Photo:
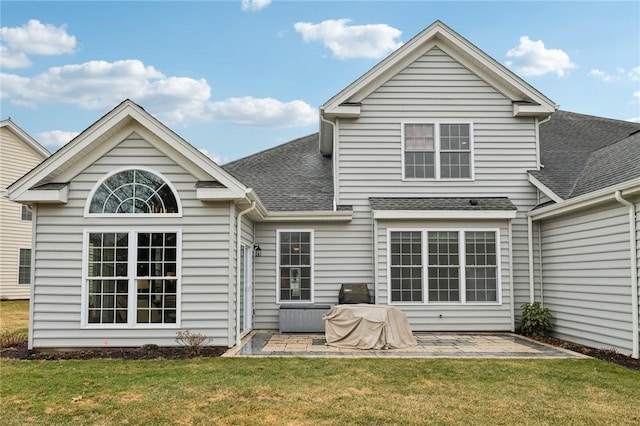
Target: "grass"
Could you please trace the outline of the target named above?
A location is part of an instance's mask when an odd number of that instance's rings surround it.
[[[0,360],[1,425],[42,424],[126,424],[313,425],[438,424],[550,424],[576,425],[595,424],[628,425],[640,423],[637,401],[640,393],[640,373],[594,359],[530,360],[362,359],[358,360],[309,358],[199,358],[185,361],[132,361],[106,360],[34,362]]]
[[[198,358],[178,361],[161,360],[143,361],[104,360],[66,361],[28,361],[0,360],[0,425],[133,424],[302,425],[372,425],[465,424],[588,425],[592,424],[633,425],[640,423],[637,399],[640,394],[640,372],[594,359],[532,360],[467,359],[463,360],[431,359],[380,359],[262,358]],[[0,322],[3,332],[26,330],[28,302],[2,301],[0,305]]]
[[[0,333],[11,332],[28,333],[29,313],[29,300],[4,300],[0,302]]]

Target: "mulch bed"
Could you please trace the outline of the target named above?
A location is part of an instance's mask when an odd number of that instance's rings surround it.
[[[209,346],[202,347],[198,353],[184,347],[161,347],[149,349],[141,348],[104,348],[54,351],[40,350],[28,350],[26,342],[11,348],[4,348],[0,349],[0,358],[4,358],[24,360],[71,360],[104,359],[144,360],[153,359],[187,359],[197,357],[218,357],[225,353],[227,347]]]
[[[581,345],[576,343],[566,341],[549,336],[541,337],[529,337],[535,340],[573,351],[579,353],[605,361],[618,364],[633,370],[640,370],[640,359],[635,359],[630,356],[623,355],[616,351],[611,349],[599,349]]]
[[[188,348],[182,347],[161,347],[149,349],[141,348],[104,348],[63,351],[48,351],[28,350],[26,341],[15,348],[0,348],[0,358],[4,358],[24,360],[63,360],[72,359],[76,360],[91,359],[118,359],[135,360],[158,359],[187,359],[197,357],[219,357],[228,349],[224,347],[203,346],[198,355]],[[548,337],[533,337],[534,340],[560,347],[598,359],[618,364],[633,370],[640,370],[640,359],[635,359],[621,354],[614,350],[593,348],[547,336]]]

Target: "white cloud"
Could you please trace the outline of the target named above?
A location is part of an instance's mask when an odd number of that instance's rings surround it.
[[[58,147],[62,146],[70,141],[80,133],[78,132],[67,131],[57,130],[51,130],[53,131],[42,132],[37,134],[36,138],[42,145]]]
[[[247,12],[252,12],[261,10],[268,6],[271,2],[271,0],[242,0],[241,5],[242,11]]]
[[[298,127],[317,122],[317,110],[300,100],[284,102],[269,98],[259,99],[250,97],[232,98],[222,101],[212,101],[210,87],[205,79],[196,79],[185,77],[166,76],[151,66],[145,66],[140,60],[124,60],[115,62],[97,61],[52,68],[31,78],[12,74],[0,73],[1,97],[10,99],[13,103],[34,108],[41,103],[55,103],[72,104],[88,110],[112,108],[126,98],[132,99],[167,124],[216,121],[224,121],[245,126],[284,127]]]
[[[397,40],[401,35],[401,31],[386,24],[354,25],[349,27],[350,19],[339,19],[337,20],[326,20],[318,24],[306,22],[298,22],[293,25],[295,29],[302,37],[305,42],[322,41],[325,46],[330,49],[335,57],[339,59],[364,58],[381,58],[400,47],[402,43]]]
[[[203,148],[198,148],[198,150],[204,154],[216,163],[219,164],[220,164],[221,158],[219,155],[209,153],[207,149]]]
[[[626,121],[637,123],[640,123],[640,117],[636,117],[628,119]]]
[[[512,58],[512,60],[507,62],[507,66],[512,67],[518,72],[526,76],[540,76],[549,73],[556,73],[558,77],[563,77],[567,71],[578,66],[571,61],[568,55],[563,51],[559,49],[546,49],[542,40],[534,41],[530,40],[528,36],[523,36],[519,38],[520,43],[518,46],[511,49],[506,53],[507,57]]]
[[[624,76],[625,72],[624,68],[617,67],[614,74],[610,74],[604,71],[597,69],[593,69],[588,72],[588,75],[599,79],[605,82],[610,82],[617,81],[621,80]],[[632,78],[632,74],[633,70],[627,74]]]
[[[301,127],[316,123],[318,119],[318,111],[299,99],[288,102],[282,102],[275,99],[267,98],[239,97],[211,103],[210,111],[213,119],[245,126],[286,127]]]
[[[640,91],[637,91],[632,94],[635,103],[640,103]]]
[[[32,65],[27,55],[45,55],[49,56],[73,53],[76,46],[76,38],[66,32],[66,26],[56,27],[50,24],[43,24],[38,20],[31,19],[24,25],[20,27],[0,27],[0,38],[2,42],[0,49],[3,68],[24,68]]]
[[[628,72],[628,77],[633,81],[640,81],[640,66],[633,68]]]

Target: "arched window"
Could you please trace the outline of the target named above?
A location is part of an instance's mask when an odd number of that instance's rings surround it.
[[[179,213],[178,200],[173,190],[165,180],[150,171],[134,169],[119,172],[107,178],[95,191],[89,207],[89,213],[100,214],[154,214]]]

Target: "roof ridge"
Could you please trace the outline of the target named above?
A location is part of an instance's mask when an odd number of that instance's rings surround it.
[[[622,123],[626,123],[632,125],[637,125],[640,130],[640,123],[635,122],[631,121],[613,118],[598,116],[570,111],[564,110],[557,110],[556,113],[562,113],[594,119],[601,121],[606,121]]]
[[[319,134],[319,132],[315,132],[305,136],[294,139],[280,144],[251,154],[221,165],[221,167],[224,167],[232,165],[241,161],[244,161],[249,159],[266,153],[277,149],[289,144],[292,144],[299,141],[310,137]]]

